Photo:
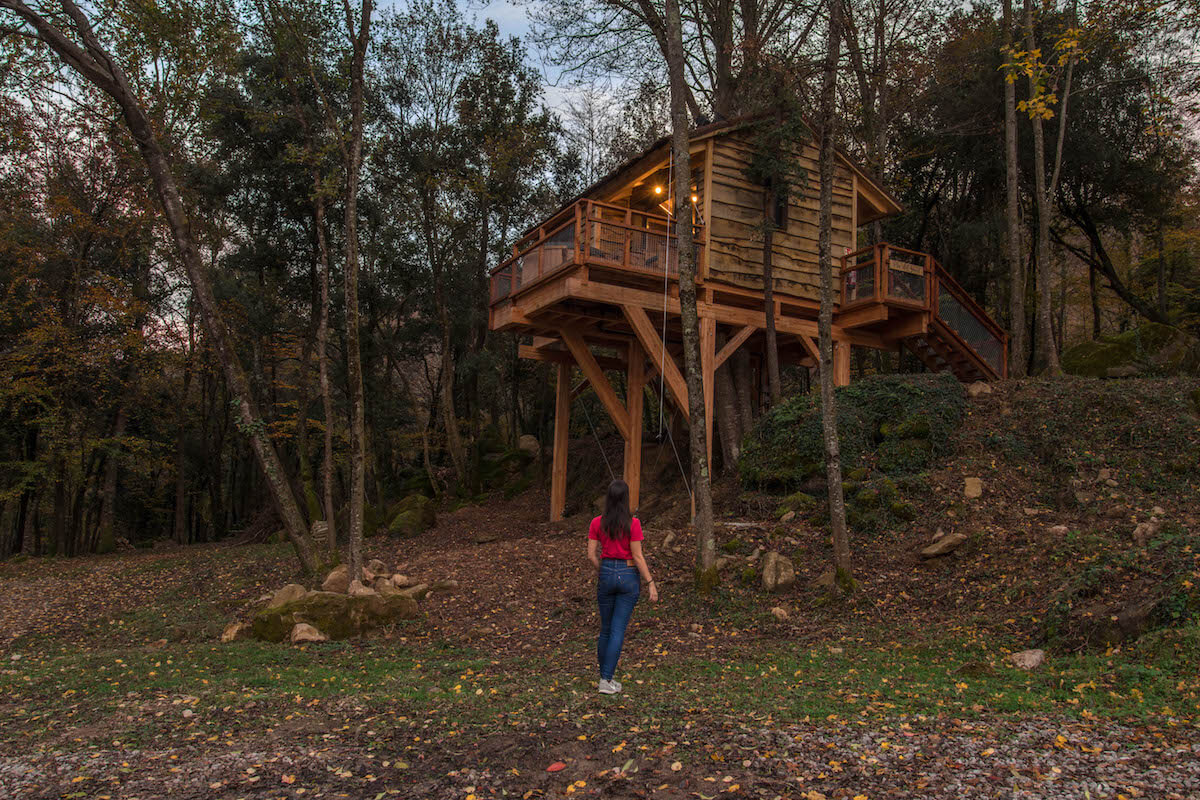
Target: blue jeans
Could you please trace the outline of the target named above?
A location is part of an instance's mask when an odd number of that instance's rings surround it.
[[[597,643],[597,655],[601,679],[613,680],[624,641],[626,629],[640,594],[640,577],[636,567],[628,566],[624,560],[604,559],[601,564],[597,582],[597,598],[601,621],[601,628]]]

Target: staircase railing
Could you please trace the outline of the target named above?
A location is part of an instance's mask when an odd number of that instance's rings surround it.
[[[841,259],[841,312],[871,304],[885,303],[892,306],[930,312],[932,318],[958,342],[960,348],[973,355],[990,377],[1001,378],[1007,375],[1007,335],[931,255],[885,243],[879,243],[845,255]]]
[[[975,354],[992,373],[989,377],[1000,379],[1007,376],[1007,356],[1008,336],[940,264],[934,262],[934,296],[936,300],[932,307],[933,318],[941,322],[948,332]]]

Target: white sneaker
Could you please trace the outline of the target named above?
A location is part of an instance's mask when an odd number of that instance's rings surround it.
[[[609,682],[615,689],[616,692],[619,693],[623,690],[622,684],[614,679]]]
[[[600,679],[598,689],[599,693],[608,695],[615,694],[620,691],[619,685],[611,681]]]

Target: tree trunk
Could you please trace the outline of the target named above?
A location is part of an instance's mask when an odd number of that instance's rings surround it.
[[[1097,281],[1097,271],[1091,262],[1088,263],[1089,285],[1089,291],[1092,315],[1092,341],[1099,341],[1101,334],[1101,313]]]
[[[766,352],[766,361],[770,402],[773,407],[779,404],[781,397],[781,386],[777,339],[775,311],[773,296],[773,257],[774,221],[771,216],[774,204],[774,192],[768,189],[765,193],[765,202],[762,266],[763,275]]]
[[[729,360],[715,371],[715,395],[718,432],[722,447],[723,465],[723,475],[735,469],[740,451],[740,443],[744,433],[741,429],[741,421],[737,408],[737,396],[734,389]],[[718,353],[725,343],[725,337],[719,332],[716,337],[716,348]]]
[[[122,69],[96,39],[90,22],[72,0],[61,0],[62,7],[84,46],[77,45],[44,17],[32,11],[19,0],[0,0],[0,6],[14,11],[69,66],[116,101],[146,164],[189,281],[202,319],[237,405],[239,427],[248,438],[302,567],[307,571],[316,571],[319,565],[313,552],[307,529],[279,457],[250,389],[249,381],[235,350],[204,267],[192,239],[190,225],[181,195],[166,156],[147,116]]]
[[[1166,318],[1168,313],[1167,288],[1167,273],[1165,253],[1165,245],[1164,226],[1161,218],[1157,225],[1156,235],[1157,257],[1157,299],[1158,311],[1161,316]]]
[[[821,121],[819,162],[820,184],[819,252],[820,286],[819,337],[822,425],[837,586],[849,587],[852,580],[852,567],[843,496],[834,381],[832,325],[833,304],[832,203],[836,89],[842,12],[842,0],[830,0],[830,22],[821,96]]]
[[[750,355],[744,347],[736,351],[731,358],[733,374],[733,382],[738,397],[737,407],[740,418],[740,424],[743,437],[753,429],[755,417],[753,394],[754,381]]]
[[[1035,199],[1037,218],[1036,260],[1036,298],[1035,311],[1036,329],[1035,370],[1047,376],[1054,377],[1062,374],[1052,328],[1052,322],[1050,246],[1050,217],[1051,213],[1047,183],[1043,118],[1040,114],[1034,113],[1031,118],[1033,132]],[[1027,31],[1027,50],[1033,52],[1036,48],[1031,1],[1025,0],[1025,20]],[[1036,96],[1039,90],[1036,76],[1029,78],[1031,96]]]
[[[1026,337],[1025,302],[1026,283],[1024,265],[1022,261],[1021,230],[1019,199],[1017,136],[1017,119],[1015,78],[1015,74],[1005,76],[1005,130],[1007,259],[1009,268],[1009,309],[1010,313],[1009,376],[1016,378],[1024,377],[1028,358]],[[1004,0],[1003,19],[1005,58],[1012,59],[1013,53],[1012,0]]]
[[[695,277],[696,263],[692,226],[690,144],[680,9],[677,0],[666,0],[665,15],[667,58],[671,100],[672,132],[672,152],[675,180],[675,214],[679,267],[679,286],[684,357],[690,420],[690,454],[697,543],[697,585],[703,592],[716,583],[712,500],[706,438],[706,422]]]
[[[116,535],[114,527],[115,509],[119,463],[120,440],[123,439],[128,419],[128,414],[124,402],[118,408],[113,426],[112,437],[115,441],[106,458],[101,494],[98,533],[98,552],[112,552],[116,546]]]

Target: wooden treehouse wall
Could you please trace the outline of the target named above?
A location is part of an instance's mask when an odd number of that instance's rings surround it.
[[[748,289],[762,290],[762,229],[764,189],[747,178],[746,171],[752,158],[752,132],[742,131],[714,138],[712,152],[709,233],[709,279],[724,282]],[[808,174],[807,186],[794,188],[789,204],[787,229],[775,231],[773,253],[774,287],[776,291],[819,302],[818,237],[819,205],[818,150],[814,143],[794,152],[798,173]],[[835,258],[835,282],[838,274],[837,258],[853,247],[855,241],[853,211],[855,189],[853,173],[840,160],[835,162],[832,252]]]

